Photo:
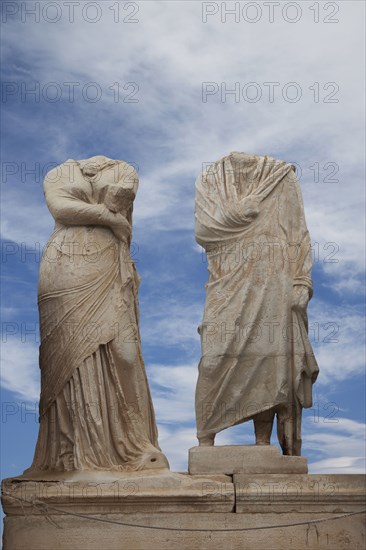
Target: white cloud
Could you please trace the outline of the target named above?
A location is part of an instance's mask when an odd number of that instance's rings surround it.
[[[195,434],[195,429],[193,426],[190,428],[182,428],[174,429],[170,426],[163,424],[158,424],[159,438],[159,444],[162,450],[167,455],[171,470],[185,472],[188,468],[188,449],[192,447],[196,446],[197,442]]]
[[[329,419],[320,417],[316,425],[309,417],[304,420],[304,430],[303,441],[307,449],[317,453],[319,459],[312,462],[309,467],[310,473],[365,473],[365,446],[366,424],[343,417],[337,418],[335,422],[329,422]]]
[[[331,305],[321,300],[314,299],[309,310],[309,335],[320,370],[320,373],[317,384],[327,385],[345,380],[354,375],[363,375],[365,366],[364,357],[365,344],[364,317],[359,308],[345,305]]]
[[[13,392],[15,398],[29,402],[35,402],[39,400],[39,379],[38,356],[38,346],[31,342],[22,342],[9,337],[8,341],[2,343],[1,358],[1,379],[2,387]]]
[[[315,474],[342,474],[346,473],[349,474],[365,474],[366,468],[365,458],[361,454],[365,452],[361,445],[359,447],[360,457],[340,456],[342,457],[331,458],[318,461],[311,463],[310,468],[310,473]],[[339,438],[337,442],[343,446],[346,442],[344,438]]]
[[[196,329],[201,322],[203,314],[201,304],[181,305],[167,301],[162,309],[158,309],[153,303],[144,309],[144,328],[142,334],[144,343],[159,345],[166,348],[177,346],[191,346],[196,352],[199,348],[200,344],[200,339]]]
[[[159,422],[177,426],[181,423],[194,422],[195,418],[194,399],[196,382],[198,373],[197,365],[181,365],[177,366],[159,365],[153,365],[148,368],[149,379],[152,384],[154,398],[153,400]]]

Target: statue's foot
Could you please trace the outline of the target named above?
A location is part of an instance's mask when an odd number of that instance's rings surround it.
[[[270,439],[257,439],[256,441],[256,445],[262,446],[269,445],[270,445]]]
[[[211,434],[211,435],[206,436],[199,438],[198,437],[199,442],[199,446],[214,446],[215,434]]]
[[[158,451],[154,452],[155,451],[144,454],[141,461],[142,469],[169,469],[169,464],[167,459],[163,453]]]
[[[22,476],[16,478],[26,481],[69,481],[106,480],[113,480],[118,478],[127,474],[136,473],[145,470],[169,470],[169,462],[163,453],[157,449],[150,449],[138,456],[135,460],[121,464],[116,464],[110,468],[107,464],[105,469],[101,466],[97,466],[93,469],[73,469],[68,471],[58,470],[37,470],[30,468],[25,471]]]

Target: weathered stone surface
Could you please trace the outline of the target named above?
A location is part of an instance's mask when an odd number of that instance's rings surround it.
[[[306,474],[308,470],[307,465],[307,459],[303,457],[281,455],[276,446],[242,445],[235,445],[233,446],[214,446],[208,447],[204,446],[194,447],[189,450],[189,472],[192,474],[236,474],[240,473],[263,474],[285,473],[292,474]]]
[[[274,420],[277,415],[277,437],[285,455],[301,455],[301,427],[302,409],[312,406],[312,386],[318,374],[318,367],[308,338],[307,305],[313,293],[311,274],[312,263],[310,238],[306,225],[301,190],[292,165],[270,157],[236,152],[232,152],[211,165],[196,181],[195,218],[195,240],[206,250],[209,274],[203,320],[199,328],[202,350],[196,392],[197,435],[200,445],[213,445],[216,434],[227,428],[253,419],[257,444],[269,444]]]
[[[336,514],[354,512],[366,507],[366,497],[365,476],[356,474],[330,475],[302,475],[294,474],[290,475],[278,474],[268,475],[264,474],[256,475],[234,474],[233,478],[235,486],[236,498],[236,513],[243,513],[272,512],[283,513],[292,512],[296,513],[313,512],[322,513],[327,512]]]
[[[167,460],[159,448],[155,418],[142,355],[139,327],[138,300],[139,277],[130,254],[133,203],[138,189],[138,175],[133,167],[125,162],[101,156],[78,161],[70,159],[47,174],[43,183],[47,205],[55,221],[55,229],[45,248],[40,267],[38,293],[41,341],[40,350],[41,388],[40,407],[40,429],[33,462],[25,474],[35,479],[51,474],[51,479],[63,479],[81,470],[123,471],[155,470],[169,467]]]
[[[20,478],[11,478],[3,481],[3,506],[5,513],[20,515],[27,513],[39,515],[43,513],[46,505],[53,514],[52,507],[56,506],[59,512],[73,510],[85,514],[99,513],[102,509],[104,513],[165,512],[231,512],[234,508],[234,486],[230,476],[191,476],[187,474],[172,473],[168,472],[152,472],[149,476],[145,472],[112,476],[103,480],[102,476],[81,477],[78,481],[25,481]]]
[[[248,514],[250,515],[225,513],[211,514],[207,513],[161,514],[138,513],[132,518],[123,514],[106,515],[98,514],[97,518],[102,521],[89,520],[68,516],[7,517],[5,523],[4,550],[49,550],[54,547],[63,550],[147,550],[220,550],[224,549],[237,550],[364,550],[364,516],[355,516],[316,524],[306,523],[318,518],[320,514],[287,514],[282,524],[302,523],[306,525],[260,529],[261,527],[281,524],[278,514]],[[161,527],[163,529],[152,529],[119,525],[120,521],[143,526]],[[228,531],[218,532],[211,531],[222,526]],[[332,514],[322,514],[322,519],[334,517]],[[112,523],[102,523],[106,518]],[[242,529],[253,529],[249,532]]]
[[[277,475],[245,476],[236,475],[236,508],[230,503],[230,510],[223,511],[228,502],[226,496],[231,495],[232,485],[226,476],[190,476],[175,473],[175,478],[156,475],[147,479],[140,477],[140,491],[134,493],[134,486],[119,480],[119,494],[112,482],[105,485],[98,494],[95,485],[60,482],[54,483],[4,481],[3,493],[11,490],[16,495],[29,501],[22,506],[15,500],[3,495],[5,512],[4,550],[49,550],[54,547],[63,550],[147,550],[244,550],[363,550],[365,541],[364,514],[359,513],[365,508],[361,496],[364,476],[333,475],[319,476],[281,476]],[[258,488],[277,487],[274,500],[272,491],[263,491],[259,500],[255,491],[245,502],[244,495],[249,492],[241,489],[250,479]],[[281,487],[286,484],[292,508],[280,508],[286,503]],[[290,486],[291,480],[301,486],[303,494],[298,503],[294,484]],[[339,487],[337,503],[333,499],[329,486]],[[210,483],[203,492],[198,487],[203,483]],[[41,503],[29,504],[32,498]],[[312,489],[317,483],[319,492]],[[324,489],[326,494],[320,497]]]

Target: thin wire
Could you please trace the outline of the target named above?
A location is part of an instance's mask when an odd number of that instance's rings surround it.
[[[53,506],[46,504],[41,501],[28,501],[12,495],[10,493],[4,492],[4,494],[14,499],[43,508],[44,507],[58,512],[64,514],[94,521],[131,527],[139,528],[171,531],[194,532],[226,532],[245,531],[264,530],[280,528],[285,528],[320,523],[352,516],[366,513],[366,510],[339,515],[332,517],[293,523],[244,528],[206,529],[175,528],[171,527],[153,526],[121,522],[109,519],[99,518],[78,513],[61,510]]]

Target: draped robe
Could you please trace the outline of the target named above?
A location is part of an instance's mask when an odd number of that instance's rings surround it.
[[[293,286],[299,285],[306,286],[312,296],[310,237],[306,225],[300,188],[291,166],[275,159],[240,153],[232,153],[212,165],[196,182],[195,227],[196,240],[207,252],[209,279],[207,284],[203,323],[199,328],[202,349],[196,393],[197,438],[211,436],[230,426],[246,421],[256,414],[282,406],[291,406],[295,401],[302,407],[310,407],[312,403],[312,384],[317,377],[318,369],[308,338],[306,312],[292,307]]]
[[[125,206],[125,217],[132,223],[132,202],[137,189],[137,175],[130,164],[101,157],[94,157],[89,161],[94,161],[99,170],[95,180],[84,177],[81,168],[86,161],[67,161],[46,175],[44,186],[46,202],[56,222],[54,231],[45,249],[40,267],[38,296],[41,334],[40,361],[41,376],[40,429],[33,464],[25,473],[40,471],[64,471],[88,469],[118,470],[133,470],[168,465],[159,448],[154,413],[142,356],[139,329],[138,296],[139,277],[130,254],[130,234],[123,241],[117,239],[109,227],[95,224],[95,205],[102,203],[107,186],[116,185],[129,189],[131,198]]]

